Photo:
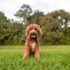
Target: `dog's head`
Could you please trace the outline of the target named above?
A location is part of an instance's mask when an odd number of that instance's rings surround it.
[[[38,39],[36,38],[42,36],[42,30],[39,25],[35,24],[31,24],[27,27],[26,32],[26,37],[28,37],[34,39]]]

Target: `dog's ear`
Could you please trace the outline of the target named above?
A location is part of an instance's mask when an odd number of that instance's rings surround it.
[[[42,36],[42,30],[39,25],[38,27],[37,25],[37,29],[39,36]]]
[[[31,28],[27,27],[25,31],[26,38],[29,34],[29,29]]]
[[[29,31],[30,31],[32,26],[30,25],[26,28],[25,33],[26,37],[29,36]]]

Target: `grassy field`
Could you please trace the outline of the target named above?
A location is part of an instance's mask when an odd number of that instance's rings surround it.
[[[41,55],[39,60],[35,60],[34,57],[30,57],[29,59],[23,60],[22,61],[23,50],[24,50],[23,46],[0,46],[0,70],[70,70],[70,46],[40,46],[40,51]]]

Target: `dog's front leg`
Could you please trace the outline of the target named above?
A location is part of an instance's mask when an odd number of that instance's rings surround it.
[[[29,54],[29,50],[25,50],[24,52],[23,59],[24,59],[28,58]]]
[[[39,49],[40,48],[36,47],[34,55],[36,60],[37,59],[38,60],[40,56]]]
[[[30,49],[28,44],[27,43],[24,51],[23,59],[24,59],[28,58],[30,53]]]

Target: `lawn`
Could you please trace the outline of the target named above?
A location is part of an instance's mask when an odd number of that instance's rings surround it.
[[[59,46],[42,46],[38,47],[40,48],[40,53],[41,55],[39,60],[35,60],[33,56],[27,59],[23,60],[22,59],[23,52],[24,48],[24,46],[0,46],[0,70],[70,70],[70,46],[69,45],[67,46],[68,45],[64,46],[66,45],[62,46],[61,45]]]

